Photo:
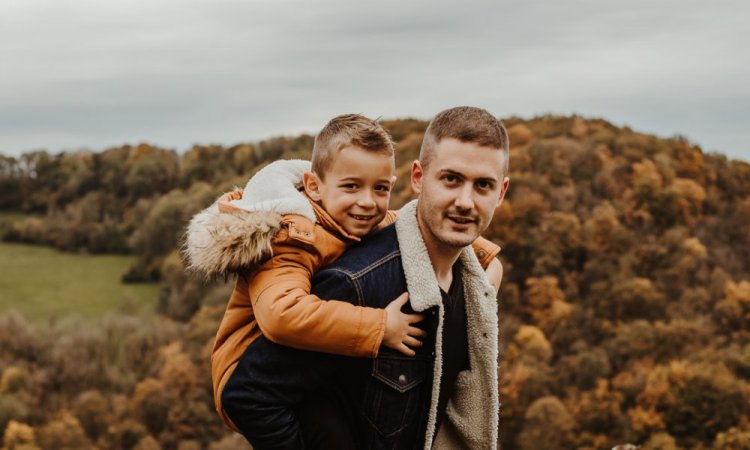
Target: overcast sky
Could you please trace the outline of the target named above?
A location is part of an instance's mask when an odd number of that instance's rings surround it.
[[[746,0],[686,0],[402,1],[381,0],[377,2],[257,0],[0,0],[0,152],[11,155],[39,148],[55,152],[85,148],[99,150],[112,146],[143,141],[183,151],[195,143],[231,145],[281,134],[314,133],[331,117],[346,112],[360,112],[369,116],[426,118],[447,107],[465,104],[483,106],[501,118],[516,115],[527,118],[546,113],[597,117],[667,138],[679,133],[703,148],[750,161],[750,3]]]

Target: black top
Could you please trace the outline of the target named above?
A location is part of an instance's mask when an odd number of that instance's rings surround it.
[[[463,285],[461,275],[461,264],[458,260],[453,267],[453,280],[448,294],[441,289],[442,299],[445,313],[442,340],[442,376],[440,384],[440,392],[438,404],[437,426],[439,427],[445,413],[448,401],[453,394],[455,383],[458,373],[469,368],[467,326],[467,321]]]

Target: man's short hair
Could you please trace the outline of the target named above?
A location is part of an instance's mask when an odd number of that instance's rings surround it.
[[[325,174],[330,168],[337,153],[347,146],[355,146],[367,151],[392,156],[394,155],[394,146],[390,136],[379,123],[360,114],[346,114],[335,117],[325,125],[315,138],[312,155],[312,169],[319,177],[324,178]]]
[[[472,143],[485,147],[495,148],[504,151],[504,170],[507,175],[508,169],[508,156],[509,142],[507,130],[501,122],[486,110],[475,107],[462,106],[448,109],[437,114],[430,123],[425,133],[420,151],[419,160],[421,165],[426,168],[434,156],[435,148],[443,138],[453,138],[465,143]]]

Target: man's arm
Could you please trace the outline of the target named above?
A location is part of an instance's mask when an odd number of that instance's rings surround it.
[[[498,258],[493,258],[489,263],[485,271],[488,280],[495,290],[496,293],[499,292],[503,275],[503,267],[501,263]]]

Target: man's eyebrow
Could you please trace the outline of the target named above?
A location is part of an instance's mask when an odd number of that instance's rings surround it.
[[[453,175],[461,178],[465,178],[465,176],[460,172],[450,169],[442,169],[438,172],[442,175],[447,174],[449,175]]]
[[[441,169],[439,172],[440,175],[452,175],[463,179],[467,178],[463,173],[450,169]],[[487,182],[496,183],[498,182],[497,178],[493,177],[480,177],[476,180]]]

